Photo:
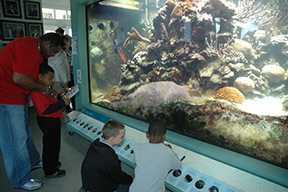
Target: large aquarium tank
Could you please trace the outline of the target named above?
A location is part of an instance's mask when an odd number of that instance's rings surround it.
[[[288,2],[284,0],[190,0],[179,1],[171,0],[108,0],[86,5],[90,93],[90,102],[96,105],[149,123],[154,119],[159,118],[166,122],[171,131],[273,164],[288,169],[288,37]]]

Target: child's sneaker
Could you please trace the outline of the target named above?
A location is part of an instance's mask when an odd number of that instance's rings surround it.
[[[54,173],[49,175],[45,174],[45,177],[48,178],[58,178],[66,175],[66,171],[64,170],[59,170]]]
[[[62,164],[59,160],[56,167],[59,168],[63,165]]]
[[[31,171],[38,169],[43,168],[43,164],[41,160],[39,163],[31,168]]]
[[[22,186],[20,188],[24,189],[28,191],[31,191],[36,190],[41,188],[43,184],[42,181],[35,179],[30,179],[29,181]]]

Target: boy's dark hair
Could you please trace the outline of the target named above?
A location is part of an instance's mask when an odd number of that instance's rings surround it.
[[[150,123],[148,130],[148,133],[152,136],[160,136],[166,133],[167,128],[165,122],[161,121],[163,120],[156,119],[154,120]]]
[[[48,73],[49,72],[55,73],[54,72],[54,71],[52,67],[46,64],[42,64],[44,63],[40,64],[39,70],[38,74],[40,74],[44,75]]]
[[[50,41],[50,48],[58,47],[60,45],[62,48],[64,45],[64,37],[56,33],[47,33],[43,35],[39,38],[43,41]]]
[[[120,133],[118,132],[126,127],[121,123],[117,121],[113,120],[108,120],[110,121],[107,121],[103,127],[103,131],[102,129],[103,134],[102,137],[106,140],[107,140],[112,137],[115,137]]]

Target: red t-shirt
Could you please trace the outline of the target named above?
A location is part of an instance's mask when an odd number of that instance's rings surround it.
[[[32,91],[31,94],[31,98],[34,105],[37,111],[39,116],[45,117],[62,118],[63,118],[63,113],[61,109],[57,111],[55,113],[47,114],[49,115],[44,115],[42,114],[49,106],[50,105],[57,102],[58,100],[56,98],[52,98],[45,95],[41,92]]]
[[[4,48],[0,53],[0,103],[3,104],[22,105],[27,103],[29,95],[31,91],[22,88],[14,83],[13,78],[13,73],[15,72],[28,75],[32,77],[35,81],[37,78],[40,63],[42,63],[43,57],[40,52],[38,48],[38,43],[35,38],[30,36],[31,37],[25,37],[14,40],[7,44]]]

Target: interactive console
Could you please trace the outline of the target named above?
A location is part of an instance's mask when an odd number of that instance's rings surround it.
[[[202,192],[238,192],[242,191],[253,192],[260,191],[287,192],[288,189],[276,184],[228,165],[221,163],[173,144],[173,137],[170,143],[175,151],[185,155],[182,168],[179,170],[175,170],[168,173],[165,183],[167,188],[173,191]],[[86,109],[67,123],[67,129],[71,132],[75,132],[91,142],[98,138],[100,138],[102,134],[102,126],[110,119]],[[148,142],[144,132],[135,129],[126,125],[126,138],[121,146],[114,147],[115,150],[121,161],[133,168],[135,167],[133,150],[135,143],[141,143]]]

